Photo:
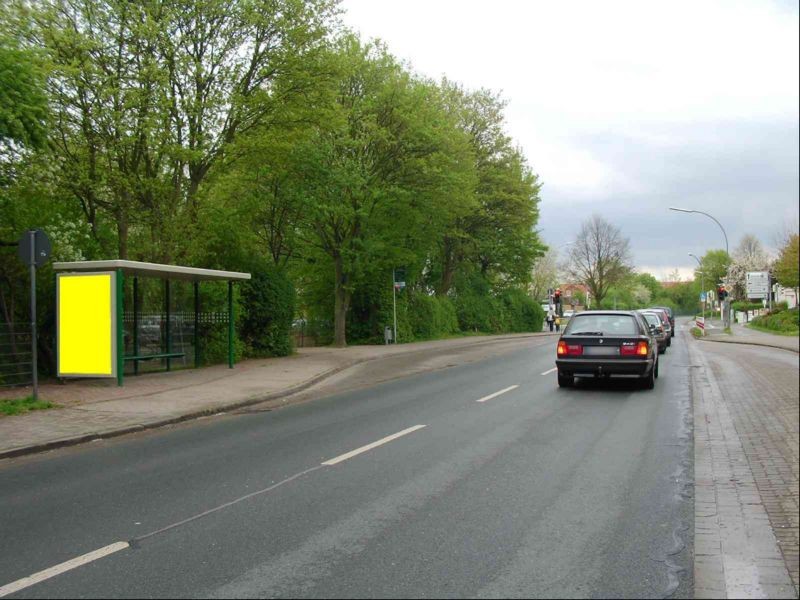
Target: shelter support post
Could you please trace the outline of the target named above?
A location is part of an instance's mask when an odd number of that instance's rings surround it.
[[[233,294],[233,281],[228,281],[228,356],[229,368],[233,368],[234,364],[234,351],[233,347],[234,331],[234,317]]]
[[[199,282],[195,281],[193,284],[194,302],[194,326],[193,331],[194,359],[194,365],[197,369],[200,365],[199,331],[198,333],[199,325],[199,310],[200,306],[199,295]]]
[[[171,322],[170,307],[171,303],[170,298],[170,279],[165,279],[164,291],[165,303],[165,315],[166,319],[164,328],[165,336],[165,353],[169,354],[171,351]],[[166,356],[166,370],[171,371],[171,359]]]
[[[124,356],[125,352],[124,339],[124,274],[122,269],[116,269],[116,341],[117,349],[116,356],[117,366],[117,383],[119,387],[123,386],[124,378]]]
[[[138,277],[134,276],[133,281],[133,297],[132,301],[133,311],[133,348],[134,356],[140,356],[139,347],[139,336],[138,338],[139,322],[138,316],[139,314],[139,308]],[[139,367],[139,360],[133,360],[134,375],[138,375]]]

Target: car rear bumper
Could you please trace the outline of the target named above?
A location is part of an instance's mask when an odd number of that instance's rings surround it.
[[[646,376],[654,366],[654,360],[650,359],[643,360],[639,359],[620,359],[616,360],[600,359],[575,358],[573,359],[556,359],[556,365],[559,373],[564,375],[581,376],[600,376],[605,375],[638,376]]]

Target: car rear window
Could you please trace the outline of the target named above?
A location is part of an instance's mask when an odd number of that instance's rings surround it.
[[[644,313],[643,315],[649,324],[659,326],[663,325],[662,324],[661,320],[658,315],[651,313]]]
[[[635,319],[632,315],[617,314],[580,314],[572,317],[565,331],[565,335],[639,335],[639,330]]]

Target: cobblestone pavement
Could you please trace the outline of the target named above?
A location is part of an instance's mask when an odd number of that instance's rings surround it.
[[[798,357],[783,351],[735,344],[709,344],[693,343],[690,347],[693,371],[695,441],[696,520],[695,525],[695,592],[697,598],[798,598],[798,480]]]

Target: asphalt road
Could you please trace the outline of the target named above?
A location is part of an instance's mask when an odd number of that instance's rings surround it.
[[[557,388],[554,366],[555,339],[532,341],[514,351],[467,365],[417,375],[276,410],[210,418],[188,425],[0,464],[0,592],[2,586],[120,541],[123,549],[13,593],[12,597],[657,597],[691,597],[691,547],[693,518],[688,357],[679,337],[662,360],[655,391],[640,390],[632,382],[586,383],[568,391]]]

